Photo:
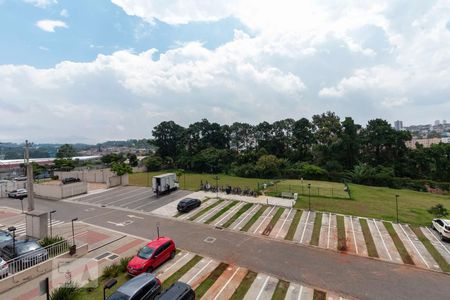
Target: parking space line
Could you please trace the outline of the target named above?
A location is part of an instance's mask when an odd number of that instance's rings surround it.
[[[81,202],[97,203],[103,200],[105,200],[104,198],[108,196],[113,196],[118,197],[116,196],[121,196],[132,193],[137,191],[139,190],[131,189],[131,190],[123,188],[118,191],[114,193],[115,189],[114,191],[108,191],[101,193],[97,194],[93,197],[87,197],[79,199],[82,200],[87,200]],[[98,200],[92,201],[90,201],[97,198],[99,198]],[[84,199],[86,198],[90,198],[88,199]]]
[[[303,291],[303,284],[302,286],[301,284],[300,289],[298,297],[298,300],[301,300],[301,298]]]
[[[385,249],[388,255],[390,260],[392,261],[393,260],[391,255],[389,251],[382,235],[377,224],[375,219],[372,219],[373,222],[376,228],[381,239]]]
[[[237,228],[243,221],[247,219],[247,217],[253,213],[259,206],[260,205],[255,205],[250,212],[246,213],[246,215],[232,228],[233,230]]]
[[[353,218],[354,217],[350,216],[350,220],[352,231],[354,242],[356,254],[359,254],[358,249],[357,243],[356,240],[355,230],[354,229]]]
[[[277,238],[283,228],[291,213],[293,208],[291,208],[288,213],[282,224],[275,237],[276,238]]]
[[[263,219],[253,232],[254,235],[257,231],[258,231],[261,226],[266,220],[270,215],[275,208],[277,206],[273,206],[271,210],[269,212]]]
[[[128,208],[131,209],[138,210],[146,206],[151,205],[155,202],[159,200],[160,199],[155,199],[153,200],[148,200],[149,202],[146,203],[142,205],[140,205],[134,208]],[[139,199],[139,201],[134,201],[136,202],[143,201],[141,200],[145,200],[147,199]],[[131,204],[130,202],[129,204]]]
[[[150,191],[142,191],[144,192],[140,192],[133,195],[131,195],[127,197],[122,198],[111,202],[101,203],[104,204],[111,205],[116,203],[119,202],[129,199],[131,199],[135,197],[140,197],[146,194],[149,194]],[[142,198],[138,199],[141,200],[142,200]],[[123,205],[118,205],[121,206]],[[128,202],[127,204],[129,204]]]
[[[215,298],[212,300],[216,300],[225,289],[231,281],[235,276],[240,269],[240,268],[239,266],[228,280],[217,294]]]
[[[307,227],[310,214],[311,211],[308,211],[307,217],[304,225],[303,231],[301,236],[300,243],[304,242],[303,241],[303,240],[305,233]]]
[[[422,255],[417,248],[415,244],[414,244],[409,236],[404,229],[400,223],[399,226],[411,244],[416,251],[419,255],[420,257],[427,267],[428,268],[430,268],[429,264],[426,261]]]
[[[267,276],[267,277],[262,286],[256,298],[256,300],[258,300],[259,299],[261,295],[264,290],[265,286],[266,286],[268,281],[270,277],[271,276]]]
[[[238,205],[234,205],[236,206],[232,209],[221,218],[220,219],[220,220],[212,224],[215,225],[219,225],[226,219],[239,209],[244,205],[245,205],[245,202],[240,202]]]
[[[328,249],[330,245],[330,241],[331,225],[331,213],[329,213],[328,226],[328,230],[327,243],[327,247]]]
[[[211,258],[210,261],[197,272],[188,282],[185,283],[190,284],[202,271],[203,273],[203,270],[207,268],[213,261]]]
[[[193,221],[199,223],[203,223],[216,213],[227,205],[229,204],[229,202],[228,200],[224,200],[224,201],[215,207],[211,209],[198,219]]]

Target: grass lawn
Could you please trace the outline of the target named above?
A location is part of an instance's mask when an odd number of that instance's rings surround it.
[[[200,189],[201,181],[204,185],[208,181],[212,185],[216,186],[215,174],[186,173],[178,178],[180,184],[180,188],[187,190],[196,191]],[[245,178],[227,175],[223,174],[219,174],[218,186],[224,186],[224,187],[229,185],[233,187],[249,188],[255,190],[257,189],[259,183],[261,187],[263,183],[271,181],[272,180],[253,178]],[[169,171],[164,171],[154,172],[134,173],[129,175],[129,184],[139,186],[151,186],[152,177],[158,175],[166,173],[174,172],[176,171]]]
[[[368,256],[371,257],[379,257],[378,253],[368,226],[367,220],[365,219],[359,219],[367,249],[368,251]]]
[[[168,278],[163,282],[162,287],[163,289],[167,289],[169,287],[174,283],[177,281],[194,266],[203,258],[199,255],[195,255],[191,260]]]
[[[352,200],[318,197],[311,197],[311,207],[315,210],[339,213],[343,214],[394,221],[396,217],[395,195],[398,194],[399,218],[400,222],[418,225],[429,225],[433,216],[426,211],[431,207],[439,203],[450,209],[450,195],[440,195],[403,189],[393,189],[381,187],[375,187],[352,184],[349,184],[352,194]],[[296,208],[308,209],[308,197],[302,197],[296,204]]]
[[[309,191],[308,184],[311,184],[310,188],[311,196],[317,197],[317,196],[349,199],[349,195],[345,190],[344,192],[345,185],[341,183],[335,182],[322,181],[308,180],[283,180],[268,188],[267,191],[276,193],[287,192],[297,193],[300,195],[309,196]]]
[[[75,298],[81,300],[86,299],[93,299],[91,300],[103,299],[103,286],[105,282],[99,279],[98,285],[99,286],[94,289],[90,291],[88,290],[86,286],[85,286],[81,289],[81,293]],[[122,273],[115,277],[117,281],[116,285],[115,285],[110,289],[106,291],[106,297],[110,296],[113,292],[114,292],[123,284],[130,279],[127,275],[126,273]]]
[[[197,299],[201,299],[203,296],[214,283],[226,269],[228,266],[228,264],[222,263],[220,263],[209,275],[197,288],[195,291],[196,297]]]
[[[227,228],[232,224],[245,212],[253,205],[252,203],[248,203],[246,204],[240,208],[238,212],[231,217],[223,226],[225,228]]]
[[[445,272],[450,272],[450,264],[448,264],[444,257],[443,257],[426,237],[420,229],[421,228],[411,226],[412,229],[418,238],[423,244],[428,251],[433,257],[434,259],[438,264],[441,269]]]
[[[338,247],[337,245],[338,250],[343,251],[347,251],[346,238],[345,226],[344,217],[339,215],[337,217],[337,221],[338,241]]]
[[[318,246],[319,243],[320,233],[322,222],[322,213],[316,213],[312,235],[310,243],[310,245]]]
[[[280,279],[281,280],[279,280],[274,293],[271,299],[273,300],[284,299],[287,293],[289,286],[289,282],[285,281]]]
[[[414,263],[411,257],[407,251],[403,243],[396,232],[391,222],[384,222],[383,223],[390,235],[401,257],[403,262],[406,264],[414,265]]]
[[[275,214],[272,218],[270,222],[267,226],[266,228],[270,228],[270,232],[271,231],[277,222],[280,218],[284,211],[284,208],[280,207],[279,207]],[[264,232],[266,230],[265,228]]]
[[[222,215],[232,207],[238,203],[238,201],[234,201],[232,202],[223,208],[218,212],[208,219],[205,223],[206,224],[208,224],[212,222],[218,218]]]
[[[242,228],[241,231],[248,231],[250,228],[257,220],[268,207],[267,205],[262,205],[261,207],[251,218]]]
[[[240,300],[244,298],[246,294],[253,282],[256,278],[258,274],[252,271],[248,271],[248,272],[235,291],[230,299],[231,300]]]
[[[213,204],[203,209],[188,219],[191,221],[193,221],[197,218],[204,214],[208,211],[220,204],[220,203],[224,201],[223,199],[220,199]]]
[[[293,220],[290,226],[287,234],[285,237],[286,240],[293,240],[294,235],[300,221],[303,210],[296,210]]]

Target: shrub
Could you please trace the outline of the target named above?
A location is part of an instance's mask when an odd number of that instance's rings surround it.
[[[104,280],[111,278],[117,277],[121,271],[121,266],[117,264],[114,263],[114,264],[107,266],[103,269],[102,276],[100,277]]]
[[[438,218],[447,216],[448,214],[448,212],[446,208],[441,204],[437,204],[437,205],[432,207],[429,209],[428,210],[429,213],[434,215],[434,216]]]
[[[132,258],[133,257],[124,257],[120,259],[120,263],[119,264],[120,268],[120,272],[124,273],[127,272],[127,266],[129,262]]]
[[[39,241],[39,244],[43,247],[45,247],[56,243],[61,242],[65,240],[62,236],[56,236],[50,237],[48,236],[43,239]]]
[[[79,294],[81,290],[77,284],[70,281],[53,290],[50,296],[50,300],[67,300],[76,299]]]

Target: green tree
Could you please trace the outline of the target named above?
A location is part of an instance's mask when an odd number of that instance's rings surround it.
[[[311,159],[311,147],[315,141],[313,131],[313,125],[307,118],[302,118],[293,124],[292,134],[293,136],[292,141],[293,153],[292,157],[294,161],[306,161]]]
[[[264,178],[271,178],[278,177],[283,164],[282,160],[273,155],[262,155],[258,160],[256,164],[256,169],[260,176]]]
[[[358,132],[362,126],[354,123],[354,120],[350,117],[346,117],[342,124],[342,131],[338,134],[339,139],[337,147],[338,151],[338,157],[341,162],[347,170],[351,170],[358,161],[359,160],[360,142],[360,138]]]
[[[146,157],[144,160],[144,164],[146,167],[148,172],[149,171],[158,171],[162,169],[163,161],[161,157],[157,155],[153,155]]]
[[[129,165],[133,167],[136,167],[138,164],[138,159],[136,155],[137,154],[128,153],[127,157],[129,162]]]
[[[55,170],[56,169],[59,170],[69,171],[74,169],[75,167],[75,163],[72,159],[58,158],[53,161]]]
[[[132,172],[132,167],[122,162],[113,162],[111,166],[111,171],[113,171],[117,176],[121,176],[127,174],[131,174]]]
[[[182,143],[185,132],[186,129],[172,121],[165,121],[156,126],[155,126],[152,132],[153,137],[152,144],[158,148],[157,153],[162,157],[170,156],[175,158],[177,158],[183,147]]]
[[[56,157],[59,158],[71,158],[77,155],[76,149],[75,149],[73,145],[67,144],[65,144],[60,147],[59,148],[56,154]]]

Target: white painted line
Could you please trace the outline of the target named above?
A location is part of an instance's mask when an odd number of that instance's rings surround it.
[[[239,204],[235,204],[235,207],[226,214],[218,221],[217,222],[216,224],[218,225],[230,215],[234,212],[239,208],[240,208],[240,205]]]
[[[327,249],[329,248],[330,242],[331,225],[331,213],[329,213],[329,221],[328,228],[327,243]]]
[[[77,202],[85,202],[82,200],[87,200],[86,202],[93,203],[96,203],[101,201],[104,200],[105,197],[103,196],[115,196],[115,197],[119,196],[123,196],[134,192],[138,190],[133,190],[123,189],[116,192],[117,193],[112,193],[112,191],[107,191],[100,193],[94,197],[90,197],[90,198],[88,196],[80,198],[81,199],[76,199]],[[90,201],[97,198],[101,198],[94,201]],[[85,199],[85,198],[89,198],[89,199]]]
[[[303,284],[302,286],[301,284],[300,289],[298,297],[298,300],[301,300],[301,298],[303,291]]]
[[[150,191],[145,191],[132,195],[131,195],[127,197],[122,198],[111,202],[105,203],[101,203],[103,204],[110,205],[124,200],[129,199],[147,194],[149,194]],[[138,199],[141,200],[142,200],[142,198]],[[152,195],[151,192],[150,195]],[[136,201],[131,201],[134,202]]]
[[[188,254],[189,256],[189,252],[187,253],[176,262],[169,267],[164,270],[164,272],[166,272],[182,261]]]
[[[207,220],[223,208],[227,206],[228,203],[227,200],[225,200],[221,203],[220,203],[216,206],[212,208],[205,214],[198,219],[198,223],[202,223]],[[194,221],[196,221],[195,219]],[[223,205],[224,204],[226,205]]]
[[[355,247],[356,254],[360,254],[358,252],[358,247],[357,245],[355,233],[353,221],[353,217],[351,215],[350,217],[351,226],[352,230],[353,236]]]
[[[209,264],[213,262],[212,258],[208,263],[197,272],[187,283],[188,284],[190,284],[205,268],[206,270],[206,268]]]
[[[306,218],[305,223],[303,231],[301,236],[300,243],[302,243],[305,233],[308,222],[309,221],[310,211],[308,211],[307,220]]]
[[[446,252],[450,254],[450,250],[440,241],[428,227],[425,227],[430,233],[433,237],[442,247]]]
[[[146,206],[149,205],[153,204],[153,202],[155,202],[159,200],[160,199],[157,199],[153,200],[148,200],[150,201],[144,204],[134,208],[129,208],[131,209],[138,210],[136,209],[141,209],[141,208]],[[138,201],[146,200],[144,199],[142,199],[142,198]],[[126,207],[122,205],[121,205],[121,207]],[[131,204],[131,202],[129,203],[126,205]],[[139,202],[137,201],[135,201],[135,202]]]
[[[254,231],[253,233],[256,233],[258,231],[261,226],[265,221],[271,213],[275,208],[277,206],[273,206],[271,210],[269,212],[263,219]]]
[[[250,212],[246,213],[247,214],[243,217],[245,218],[240,219],[242,220],[238,222],[233,228],[233,230],[237,228],[250,214],[252,214],[253,211],[257,208],[258,208],[258,205],[255,205]]]
[[[225,284],[222,288],[217,294],[215,298],[213,300],[219,299],[218,298],[220,295],[231,281],[237,273],[239,271],[240,267],[238,267],[233,274]]]
[[[399,226],[410,242],[411,244],[419,255],[420,257],[428,268],[430,268],[429,264],[426,261],[415,245],[412,241],[409,236],[404,229],[400,223]]]
[[[292,208],[291,208],[288,213],[288,214],[282,224],[282,225],[279,230],[275,237],[276,239],[283,228],[292,210]]]
[[[256,300],[258,300],[259,299],[261,295],[264,290],[265,286],[266,286],[268,281],[270,277],[271,276],[267,276],[267,277],[261,288],[261,289],[258,294],[256,298]]]
[[[385,249],[391,261],[392,261],[392,258],[390,253],[386,245],[384,240],[378,227],[375,219],[373,219],[373,222],[383,243]]]

